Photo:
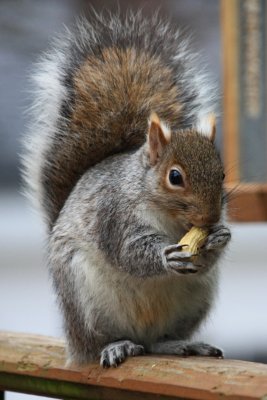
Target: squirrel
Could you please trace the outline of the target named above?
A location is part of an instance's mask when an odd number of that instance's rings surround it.
[[[204,343],[190,340],[208,314],[216,294],[218,283],[218,262],[231,236],[230,230],[225,224],[223,179],[224,167],[214,143],[216,128],[214,113],[216,94],[207,74],[200,66],[199,58],[190,49],[190,42],[185,35],[158,16],[144,17],[141,12],[129,12],[123,19],[118,15],[94,15],[92,22],[82,17],[72,29],[68,29],[52,43],[51,49],[40,58],[34,76],[35,94],[32,121],[26,143],[24,158],[24,175],[28,192],[41,209],[47,226],[48,265],[63,316],[67,344],[68,360],[82,365],[98,359],[103,367],[117,366],[128,357],[148,353],[186,356],[193,355],[223,357],[222,349]],[[209,233],[196,261],[192,261],[191,254],[176,243],[193,226],[208,228]]]

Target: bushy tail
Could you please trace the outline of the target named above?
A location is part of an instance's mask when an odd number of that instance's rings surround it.
[[[130,12],[123,20],[118,16],[102,16],[94,15],[91,22],[81,18],[71,31],[67,30],[53,42],[50,50],[40,58],[33,76],[35,100],[32,110],[32,122],[26,141],[26,147],[24,159],[24,175],[30,195],[42,210],[48,225],[51,228],[70,193],[77,181],[88,168],[112,154],[133,149],[144,143],[149,115],[153,110],[174,129],[184,128],[196,123],[201,116],[214,110],[214,91],[205,73],[200,71],[200,63],[196,56],[190,52],[187,39],[178,31],[172,29],[168,23],[163,22],[156,16],[146,20],[140,13],[135,14]]]

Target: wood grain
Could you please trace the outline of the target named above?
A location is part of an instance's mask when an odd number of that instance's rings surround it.
[[[66,367],[64,341],[50,337],[4,332],[0,332],[0,390],[14,390],[57,397],[89,399],[200,399],[211,400],[220,399],[224,397],[230,400],[245,399],[263,399],[267,394],[267,365],[253,363],[241,361],[191,357],[185,358],[166,356],[159,357],[149,356],[130,358],[118,368],[103,369],[96,363],[81,367],[73,365]]]

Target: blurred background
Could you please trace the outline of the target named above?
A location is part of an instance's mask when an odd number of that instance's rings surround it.
[[[44,230],[38,215],[32,212],[28,203],[21,194],[21,181],[19,169],[19,155],[21,151],[21,140],[27,129],[27,108],[31,102],[28,81],[33,63],[41,52],[46,49],[52,37],[61,30],[63,24],[69,25],[81,12],[86,14],[91,3],[98,11],[104,8],[117,9],[118,3],[122,9],[144,7],[144,13],[150,15],[159,5],[163,14],[172,20],[174,24],[188,28],[193,34],[193,48],[201,52],[208,68],[222,91],[222,55],[220,23],[220,2],[216,0],[173,0],[142,2],[144,1],[131,1],[25,0],[0,0],[0,7],[0,330],[9,330],[57,336],[62,336],[62,326],[45,263],[44,240]],[[219,298],[209,319],[197,337],[218,345],[224,349],[227,357],[267,363],[267,349],[266,345],[267,331],[267,264],[266,260],[267,223],[232,223],[233,238],[232,243],[221,265],[221,281]],[[7,400],[35,397],[8,393]],[[221,125],[219,121],[218,146],[222,149]]]

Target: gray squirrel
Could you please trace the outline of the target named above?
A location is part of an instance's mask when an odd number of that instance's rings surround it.
[[[82,364],[99,359],[103,367],[117,366],[128,357],[148,353],[184,356],[195,355],[223,357],[222,349],[200,342],[191,342],[190,338],[208,314],[217,290],[218,276],[218,261],[231,235],[224,221],[223,166],[214,144],[215,120],[209,116],[214,112],[216,93],[198,58],[190,49],[190,43],[185,36],[155,15],[150,18],[143,17],[141,12],[129,12],[126,17],[94,15],[92,22],[81,18],[74,28],[66,31],[53,42],[51,49],[40,58],[34,75],[35,93],[32,121],[27,139],[24,160],[24,175],[30,195],[42,211],[47,227],[48,264],[64,319],[69,361]],[[196,261],[192,261],[192,255],[176,243],[193,226],[209,228],[209,234]]]

